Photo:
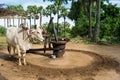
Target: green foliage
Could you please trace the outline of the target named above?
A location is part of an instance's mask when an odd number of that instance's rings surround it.
[[[25,15],[25,11],[22,5],[8,5],[6,9],[8,9],[15,12],[20,13],[17,15],[21,15],[24,16]]]
[[[111,5],[113,4],[105,5],[106,4],[102,5],[102,8],[103,10],[101,14],[101,25],[100,30],[101,28],[100,32],[100,36],[99,34],[100,39],[108,42],[120,42],[120,17],[119,19],[120,15],[120,10],[117,6],[116,8],[116,5]]]
[[[0,34],[1,36],[5,36],[6,32],[6,28],[2,26],[0,26]]]
[[[59,32],[59,36],[61,37],[65,37],[65,34],[68,39],[71,35],[70,31],[71,32],[70,24],[67,22],[65,22],[65,28],[64,26],[64,22],[60,24],[59,27],[60,31]],[[64,32],[65,32],[65,33],[64,34]]]
[[[68,14],[68,12],[67,8],[66,8],[63,6],[61,6],[60,14],[61,12],[60,17],[63,17],[65,20]]]
[[[73,20],[77,21],[77,17],[78,19],[80,17],[80,13],[82,10],[81,6],[80,8],[81,4],[78,2],[73,2],[69,13],[68,16],[71,20]]]
[[[120,42],[120,8],[115,5],[110,4],[112,3],[108,4],[104,4],[104,2],[101,2],[101,15],[100,32],[98,37],[97,35],[97,39],[99,39],[101,41],[105,41],[110,43],[111,42]],[[70,19],[75,21],[75,25],[72,29],[71,33],[72,37],[74,37],[79,36],[84,37],[88,35],[89,26],[88,15],[89,10],[88,9],[86,10],[84,9],[84,5],[80,4],[82,3],[78,1],[76,1],[72,3],[72,7],[71,8],[68,16]],[[92,9],[92,30],[95,35],[94,31],[95,33],[95,23],[97,19],[95,18],[97,17],[96,12],[97,6],[93,6]]]
[[[31,6],[33,5],[29,5],[28,7],[27,5],[27,12],[31,14],[36,14],[37,12],[37,6],[35,5]]]
[[[53,13],[55,15],[57,12],[55,5],[48,5],[44,11],[44,15],[49,16],[51,17]]]
[[[43,12],[43,6],[39,6],[37,10],[37,14],[38,13],[42,14]]]
[[[59,38],[64,37],[64,23],[59,23],[59,27],[56,27],[57,25],[57,23],[54,23],[54,25],[55,27],[58,32],[58,36]],[[66,36],[68,39],[71,35],[71,32],[70,34],[71,30],[70,25],[68,22],[65,22],[65,28]],[[50,27],[48,28],[48,23],[44,23],[46,24],[43,24],[43,29],[44,27],[47,31],[48,29],[48,34],[52,37],[54,36],[54,33],[52,27]]]
[[[64,3],[68,3],[68,0],[42,0],[45,1],[54,1],[56,3],[62,3],[60,4]]]
[[[105,14],[103,16],[104,18],[108,16],[108,17],[115,18],[113,17],[118,17],[120,15],[118,13],[120,12],[119,8],[115,5],[117,4],[113,5],[111,3],[107,5],[105,4],[102,5],[103,14]]]
[[[83,5],[82,1],[76,1],[72,3],[72,6],[68,15],[68,16],[70,19],[75,21],[75,27],[73,27],[71,33],[72,37],[80,36],[84,37],[82,36],[87,36],[88,34],[89,25],[88,21],[89,23],[88,19],[89,20],[88,16],[88,12],[87,8],[84,8],[88,6]],[[92,21],[92,24],[96,22]],[[93,19],[91,20],[96,20],[94,19]],[[86,4],[85,2],[84,4]]]
[[[77,19],[75,27],[72,28],[71,35],[73,37],[80,36],[84,37],[82,36],[87,36],[88,32],[88,21],[86,16],[82,16],[82,18],[78,18],[78,21]]]

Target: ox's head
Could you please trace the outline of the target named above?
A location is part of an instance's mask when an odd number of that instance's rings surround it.
[[[35,28],[30,30],[31,37],[33,40],[37,40],[42,41],[44,40],[42,32],[43,30],[40,26],[40,28],[35,26]]]

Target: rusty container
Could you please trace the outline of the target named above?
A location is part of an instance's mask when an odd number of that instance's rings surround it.
[[[65,49],[67,41],[63,40],[59,40],[58,42],[54,41],[51,41],[52,45],[54,49],[53,51],[53,55],[56,55],[57,58],[63,57],[64,52],[65,54]]]

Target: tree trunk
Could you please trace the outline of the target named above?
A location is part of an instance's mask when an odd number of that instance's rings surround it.
[[[40,13],[40,28],[42,25],[42,15]]]
[[[8,21],[8,17],[7,19],[7,28],[9,23]]]
[[[9,26],[11,26],[11,18],[9,18]]]
[[[20,24],[20,19],[18,17],[18,28]]]
[[[50,21],[52,17],[52,16],[50,13]]]
[[[21,23],[23,23],[23,18],[21,18]]]
[[[57,11],[57,33],[59,36],[59,6],[58,4]]]
[[[13,26],[15,26],[14,23],[14,15],[13,18]]]
[[[91,40],[93,36],[92,31],[92,0],[89,0],[89,25],[88,36]]]
[[[57,12],[57,27],[59,27],[59,12]]]
[[[100,0],[97,0],[96,4],[97,2],[97,9],[96,22],[94,34],[93,41],[96,42],[98,41],[99,32],[100,24],[100,7],[101,3],[100,5]]]
[[[59,11],[57,14],[57,33],[59,36]]]
[[[31,28],[31,16],[30,18],[30,30]]]
[[[26,18],[24,18],[24,23],[26,23]]]
[[[36,17],[34,15],[34,25],[36,25]]]
[[[7,18],[7,27],[10,27],[11,26],[10,22],[10,18]]]
[[[4,27],[6,27],[6,19],[4,17]]]
[[[66,36],[65,24],[66,17],[64,17],[64,39]]]

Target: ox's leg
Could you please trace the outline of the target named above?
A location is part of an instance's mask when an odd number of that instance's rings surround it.
[[[23,55],[23,64],[26,65],[27,64],[26,61],[26,51]]]
[[[17,48],[16,46],[18,55],[19,61],[19,65],[22,65],[22,58],[19,45],[17,45]]]
[[[23,64],[26,65],[26,51],[25,47],[21,47],[22,51],[22,54]]]
[[[9,57],[11,57],[11,46],[9,44],[7,47],[9,53]]]
[[[13,55],[16,55],[16,49],[17,48],[13,47],[13,53],[14,51]]]

